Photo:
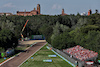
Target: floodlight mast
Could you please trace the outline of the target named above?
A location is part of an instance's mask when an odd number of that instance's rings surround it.
[[[24,38],[24,36],[22,34],[29,20],[27,20],[21,32],[21,37]]]

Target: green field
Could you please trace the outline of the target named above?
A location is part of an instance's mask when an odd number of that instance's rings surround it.
[[[54,58],[48,57],[48,55],[52,55],[53,54],[54,56],[54,53],[46,48],[46,45],[42,48],[32,56],[33,58],[32,60],[31,57],[20,66],[21,67],[72,67],[72,66],[59,57],[58,56]],[[44,59],[52,59],[52,62],[43,62]]]
[[[0,58],[0,63],[1,63],[6,60],[9,58],[3,59],[5,58]]]

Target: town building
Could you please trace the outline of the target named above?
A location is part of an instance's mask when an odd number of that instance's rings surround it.
[[[4,16],[2,15],[10,16],[14,14],[11,13],[0,13],[0,16]]]
[[[91,8],[88,12],[88,16],[92,14]]]
[[[80,16],[86,16],[87,15],[86,12],[84,12],[80,14],[82,15]]]
[[[68,14],[64,13],[64,9],[62,9],[62,14],[61,15],[63,16]]]
[[[37,4],[37,10],[34,8],[35,9],[29,12],[26,11],[26,10],[23,12],[17,11],[17,15],[20,16],[28,16],[37,15],[41,15],[40,10],[41,12],[40,8],[41,10],[40,5],[41,4]]]

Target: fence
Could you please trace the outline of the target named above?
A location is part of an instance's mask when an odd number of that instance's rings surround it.
[[[53,48],[49,43],[48,45],[50,48],[51,46],[53,50],[62,56],[66,59],[71,63],[73,64],[71,64],[72,66],[77,65],[79,66],[77,67],[82,67],[84,64],[84,62],[82,61],[77,60],[78,59],[73,58],[69,55],[60,50]],[[76,65],[76,60],[77,62],[77,63]]]
[[[67,55],[66,57],[66,54],[59,50],[52,47],[52,51],[64,60],[70,64],[74,67],[76,67],[74,63],[73,65],[73,63],[69,61],[71,59],[68,59]],[[47,47],[48,49],[52,46],[49,44],[48,46],[50,47]],[[73,59],[72,61],[74,61]]]

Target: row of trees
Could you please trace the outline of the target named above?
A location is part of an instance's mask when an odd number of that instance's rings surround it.
[[[100,38],[100,23],[99,25],[100,21],[100,18],[99,20],[100,16],[99,14],[94,14],[90,16],[80,16],[80,18],[78,19],[76,24],[74,26],[73,24],[71,28],[67,28],[67,30],[61,33],[59,33],[60,32],[59,28],[60,28],[62,27],[60,27],[58,28],[53,30],[53,33],[51,37],[51,42],[52,46],[53,46],[58,49],[64,49],[72,47],[78,45],[85,47],[84,48],[98,52],[99,55],[100,51],[100,40],[99,42]],[[55,36],[52,40],[52,37],[55,33]],[[100,54],[98,58],[100,59]],[[58,33],[57,31],[59,30],[59,31]],[[56,26],[55,24],[55,26],[54,29]],[[64,27],[63,30],[65,29]],[[62,25],[61,23],[60,25]]]
[[[100,35],[100,15],[98,14],[93,14],[89,16],[81,16],[78,14],[79,15],[74,16],[76,15],[59,16],[61,15],[54,16],[44,15],[26,16],[25,17],[23,16],[4,16],[0,17],[0,31],[1,37],[3,36],[2,33],[5,33],[6,36],[3,38],[5,39],[1,38],[0,39],[0,44],[1,42],[0,47],[6,48],[5,47],[1,45],[5,45],[2,43],[4,42],[7,44],[5,44],[8,49],[7,43],[9,42],[5,37],[6,37],[11,41],[12,41],[12,45],[10,46],[16,47],[13,44],[14,43],[13,40],[15,39],[21,38],[20,33],[21,33],[21,29],[22,29],[24,25],[28,18],[29,20],[29,21],[26,28],[25,29],[23,33],[24,37],[28,37],[27,36],[31,37],[31,35],[39,34],[43,34],[45,37],[48,43],[49,42],[54,47],[58,49],[64,49],[72,47],[76,45],[80,45],[84,47],[85,48],[96,51],[96,52],[100,53],[100,41],[99,43]],[[1,31],[6,31],[4,30],[9,31],[6,33]],[[11,34],[6,34],[9,32]],[[8,35],[10,37],[7,37]],[[7,40],[7,42],[4,41]],[[16,41],[18,40],[14,40]]]

